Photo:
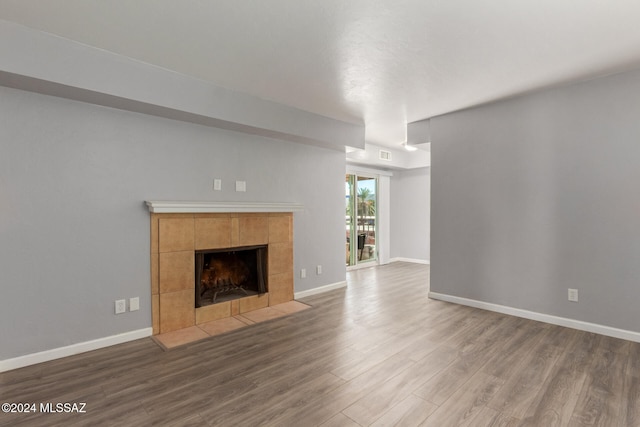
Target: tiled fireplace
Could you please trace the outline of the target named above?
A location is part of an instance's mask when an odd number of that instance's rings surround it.
[[[293,300],[293,211],[300,210],[300,205],[268,204],[240,204],[165,202],[146,202],[151,212],[151,283],[153,331],[154,335],[173,331],[279,304]],[[248,296],[239,295],[237,299],[227,300],[196,308],[195,299],[195,251],[239,248],[265,244],[267,257],[266,293]]]

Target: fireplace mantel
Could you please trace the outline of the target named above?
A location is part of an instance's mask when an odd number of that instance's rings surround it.
[[[222,202],[200,201],[145,201],[148,208],[151,213],[249,213],[254,212],[258,213],[275,212],[298,212],[304,210],[304,205],[296,203],[280,203],[258,202]]]

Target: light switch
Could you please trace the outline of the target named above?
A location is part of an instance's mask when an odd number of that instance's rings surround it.
[[[246,192],[246,182],[244,181],[236,181],[236,192]]]

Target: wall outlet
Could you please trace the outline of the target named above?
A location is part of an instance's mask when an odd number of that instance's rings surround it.
[[[572,302],[578,302],[578,290],[569,288],[568,291],[568,300]]]
[[[214,179],[213,186],[213,190],[216,191],[220,191],[222,188],[222,180],[220,179]]]
[[[316,270],[317,275],[318,275],[322,274],[322,265],[317,265]]]
[[[121,314],[126,312],[126,300],[122,299],[123,300],[116,300],[115,303],[115,314]]]
[[[306,268],[305,270],[304,268],[300,270],[300,278],[306,278]]]
[[[129,299],[129,311],[135,311],[139,310],[140,306],[139,305],[139,297],[134,297]]]
[[[236,181],[236,192],[246,192],[246,181]]]

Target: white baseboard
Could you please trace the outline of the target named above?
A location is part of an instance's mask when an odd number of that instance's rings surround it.
[[[477,308],[528,319],[589,332],[636,342],[640,342],[640,333],[582,321],[545,314],[496,304],[433,292],[428,293],[429,298],[458,304]]]
[[[84,342],[31,354],[26,355],[0,361],[0,372],[3,372],[48,361],[102,348],[142,338],[148,337],[152,335],[152,328],[145,328],[137,330]]]
[[[305,297],[322,293],[341,288],[348,286],[346,281],[338,282],[304,291],[294,293],[294,299],[302,298]]]
[[[429,265],[430,264],[430,260],[417,259],[411,258],[397,257],[396,257],[389,259],[389,263],[396,262],[405,262],[421,264]]]

